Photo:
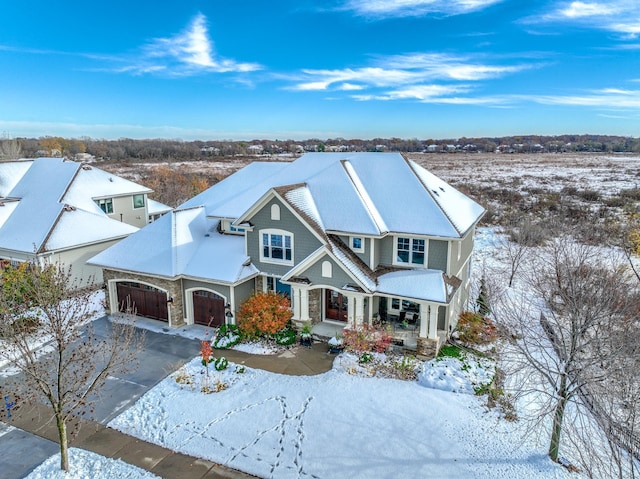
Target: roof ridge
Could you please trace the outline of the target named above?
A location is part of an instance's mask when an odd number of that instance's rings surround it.
[[[422,167],[413,161],[407,159],[404,155],[400,155],[407,165],[412,173],[418,181],[423,187],[425,191],[429,194],[449,223],[458,234],[458,235],[462,236],[462,233],[459,229],[446,210],[441,204],[438,197],[434,193],[423,181],[421,177],[417,172],[414,166]],[[430,173],[429,171],[425,169],[426,173]]]
[[[380,213],[366,190],[349,159],[343,159],[339,161],[354,187],[356,192],[361,199],[363,205],[367,211],[371,219],[380,233],[388,231],[388,228]]]

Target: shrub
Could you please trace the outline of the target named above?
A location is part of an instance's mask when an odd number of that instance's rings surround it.
[[[274,339],[277,344],[281,345],[286,346],[293,344],[296,340],[296,333],[292,328],[288,327],[278,332],[274,335]]]
[[[386,351],[392,341],[392,337],[387,330],[378,328],[364,324],[351,329],[343,329],[344,336],[343,343],[346,350],[358,354],[359,357],[363,357],[364,353],[376,352],[380,353]]]
[[[272,292],[258,293],[252,296],[242,304],[238,313],[238,326],[241,333],[248,338],[255,338],[266,335],[274,335],[280,331],[285,329],[292,316],[289,300],[282,295]]]
[[[226,349],[231,347],[237,344],[241,340],[241,336],[237,326],[231,325],[223,324],[218,330],[213,343],[213,347],[217,349]]]
[[[458,339],[464,343],[477,344],[486,344],[492,342],[497,339],[497,329],[494,322],[479,313],[476,313],[467,311],[460,314],[456,329],[458,334]]]
[[[217,371],[221,371],[226,369],[228,366],[228,360],[224,357],[219,357],[221,358],[217,358],[214,362],[214,366]]]

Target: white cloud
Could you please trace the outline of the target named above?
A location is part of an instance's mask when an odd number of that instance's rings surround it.
[[[597,107],[608,109],[622,109],[627,110],[640,108],[640,90],[629,90],[614,88],[608,88],[604,89],[587,91],[583,94],[579,95],[560,95],[554,96],[550,95],[530,96],[522,96],[521,99],[543,104],[548,105],[559,105],[574,106]]]
[[[361,16],[387,18],[394,17],[422,16],[435,13],[449,15],[455,15],[467,13],[484,9],[505,0],[384,0],[347,0],[343,7],[344,9],[352,11],[356,14]]]
[[[580,1],[560,2],[558,7],[543,15],[528,18],[527,23],[566,22],[576,23],[588,28],[600,29],[617,33],[626,38],[636,38],[640,33],[640,2],[636,0],[608,0],[604,2],[586,2]]]
[[[576,18],[594,16],[610,15],[616,11],[615,9],[610,6],[599,3],[586,3],[579,1],[575,1],[558,11],[559,15],[571,18]]]
[[[436,80],[445,81],[478,81],[501,77],[534,67],[536,65],[492,65],[473,61],[468,57],[448,55],[436,53],[415,53],[379,58],[373,66],[328,70],[319,70],[307,69],[291,79],[296,83],[288,89],[301,91],[346,90],[373,88],[391,88],[403,85],[419,85],[425,83],[431,83]]]
[[[201,72],[248,72],[258,70],[263,67],[255,63],[244,63],[222,58],[217,56],[206,25],[206,17],[202,14],[198,14],[184,31],[172,37],[155,39],[144,48],[144,58],[136,60],[136,65],[128,68],[137,73],[144,73],[162,70],[177,75],[186,75]],[[159,64],[165,68],[158,68]]]

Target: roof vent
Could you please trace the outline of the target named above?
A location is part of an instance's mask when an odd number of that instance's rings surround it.
[[[114,181],[112,177],[110,177],[109,180],[111,182],[113,182]]]
[[[92,169],[91,166],[85,164],[85,165],[82,166],[82,169],[85,170],[90,170]]]
[[[432,190],[433,193],[437,196],[439,196],[439,194],[436,190]]]
[[[210,235],[211,234],[207,233],[206,232],[205,237],[210,237]]]
[[[75,207],[67,204],[65,204],[63,208],[65,212],[66,211],[68,212],[72,211],[75,211],[76,209]]]

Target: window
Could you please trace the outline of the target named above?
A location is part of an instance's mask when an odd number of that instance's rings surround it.
[[[364,241],[362,237],[351,237],[351,249],[356,252],[364,252]]]
[[[262,254],[261,261],[274,262],[293,264],[293,242],[292,235],[286,232],[275,230],[268,231],[263,231],[261,235],[261,250]]]
[[[420,265],[425,265],[425,239],[409,238],[397,238],[397,252],[396,259],[397,263],[404,263]]]
[[[136,208],[143,208],[145,205],[145,199],[143,194],[139,194],[137,195],[133,195],[133,207]]]
[[[109,214],[113,213],[113,199],[111,198],[104,198],[106,199],[95,200],[96,204],[101,208],[103,212]]]
[[[245,232],[245,229],[243,228],[238,228],[234,226],[230,226],[229,230],[232,232],[243,233]]]
[[[391,307],[391,308],[395,310],[399,310],[400,308],[400,300],[397,298],[392,298]]]

